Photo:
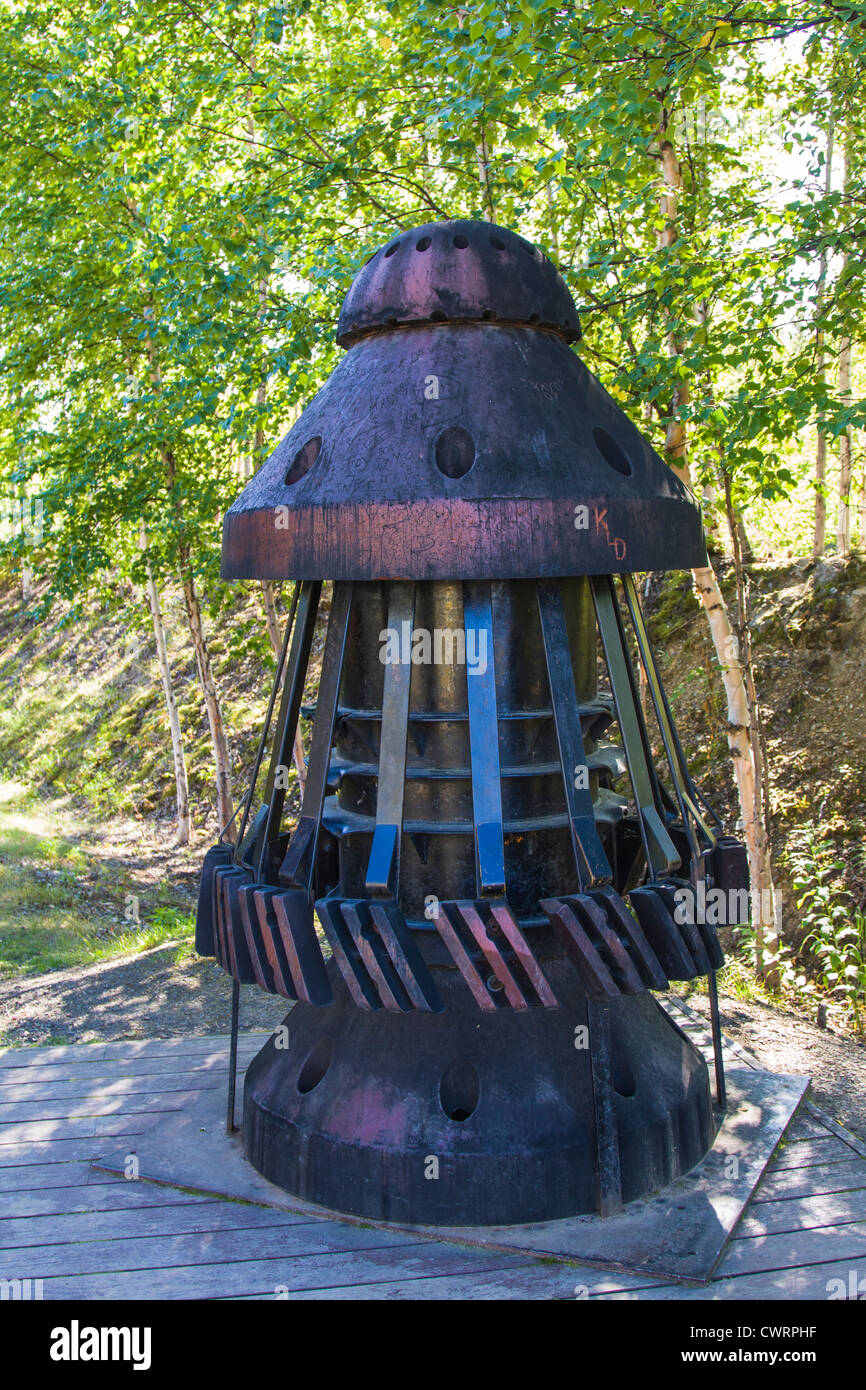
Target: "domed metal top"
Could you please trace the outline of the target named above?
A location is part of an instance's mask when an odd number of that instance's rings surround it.
[[[350,349],[225,516],[222,571],[224,578],[435,579],[498,579],[643,571],[706,564],[699,509],[693,497],[568,345],[580,332],[571,295],[552,263],[521,237],[488,223],[457,220],[428,224],[403,233],[374,255],[357,277],[344,302],[338,340]]]
[[[403,233],[372,255],[354,281],[344,301],[338,324],[337,342],[345,348],[371,332],[410,324],[479,321],[531,326],[559,333],[568,342],[578,341],[580,332],[577,310],[567,286],[552,262],[537,248],[514,232],[484,221],[450,220],[426,224]]]

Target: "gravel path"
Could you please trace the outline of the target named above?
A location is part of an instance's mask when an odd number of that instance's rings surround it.
[[[812,1081],[811,1094],[817,1103],[847,1128],[866,1142],[866,1046],[850,1038],[819,1027],[807,1018],[789,1011],[720,994],[720,1011],[724,1033],[754,1055],[768,1070],[811,1075]],[[694,992],[686,1000],[692,1010],[709,1018],[708,996]]]

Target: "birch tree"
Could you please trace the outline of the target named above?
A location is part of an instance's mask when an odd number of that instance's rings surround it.
[[[153,627],[158,662],[169,724],[176,790],[176,828],[175,843],[180,847],[189,843],[191,827],[188,780],[183,740],[171,666],[168,653],[165,625],[157,586],[147,554],[147,534],[143,522],[140,529],[140,545],[143,552],[146,574],[145,590]]]
[[[746,647],[748,626],[742,582],[742,560],[737,522],[733,509],[730,482],[722,459],[726,491],[726,508],[737,567],[739,621],[736,633],[712,563],[692,570],[695,591],[705,612],[725,690],[727,705],[726,735],[738,790],[752,889],[752,927],[754,931],[757,967],[761,974],[771,975],[779,943],[769,839],[769,793],[759,734],[757,696]],[[679,235],[679,204],[683,189],[682,171],[670,130],[669,113],[662,101],[658,140],[661,174],[660,207],[664,223],[658,234],[659,249],[668,254],[675,252]],[[691,399],[689,383],[680,365],[684,344],[676,329],[672,327],[667,332],[668,355],[676,361],[675,385],[669,411],[665,444],[667,457],[676,474],[688,486],[692,486],[687,447],[687,432],[683,417]]]

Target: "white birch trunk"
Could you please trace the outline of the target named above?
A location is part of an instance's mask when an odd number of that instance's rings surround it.
[[[816,434],[816,444],[814,476],[816,493],[815,500],[814,527],[812,553],[814,558],[820,558],[824,554],[826,542],[826,435],[819,425]]]
[[[847,556],[850,550],[851,532],[850,509],[850,495],[852,475],[852,432],[849,425],[840,436],[839,498],[837,520],[837,551],[840,556]],[[844,334],[840,340],[838,375],[838,394],[843,405],[851,404],[851,359],[852,345],[850,336]],[[846,133],[844,144],[843,187],[845,195],[850,195],[849,160],[850,134]],[[848,258],[846,254],[842,260],[838,282],[839,287],[844,286],[848,265]]]
[[[179,846],[189,844],[191,828],[187,771],[182,733],[168,654],[165,628],[157,586],[148,559],[146,559],[146,593],[152,621],[165,703],[169,721],[176,788],[176,827],[175,844]],[[146,533],[142,523],[141,532],[142,547],[146,549]]]
[[[850,508],[850,495],[852,475],[852,432],[850,426],[845,429],[840,438],[839,504],[837,522],[837,550],[840,555],[845,556],[849,554],[851,537]],[[846,336],[841,340],[839,363],[838,388],[840,400],[844,403],[851,403],[851,338]]]
[[[817,428],[814,478],[815,482],[815,510],[812,554],[816,559],[824,555],[826,543],[826,436],[820,424]],[[832,168],[835,134],[833,118],[831,113],[827,133],[824,190],[825,196],[830,194],[832,186]],[[823,311],[828,265],[827,250],[822,250],[819,262],[816,301],[816,311],[819,317]],[[816,334],[816,369],[819,381],[824,381],[826,374],[826,364],[823,327],[819,324]]]
[[[712,564],[691,570],[696,593],[705,611],[727,698],[727,739],[737,786],[752,887],[752,927],[755,933],[757,967],[762,976],[767,974],[765,960],[777,950],[777,930],[772,873],[763,807],[764,798],[760,761],[755,734],[755,712],[750,706],[745,668],[740,658],[739,643]],[[678,236],[678,205],[683,186],[681,169],[664,120],[659,141],[663,178],[660,207],[667,224],[659,236],[660,247],[674,246]],[[672,401],[672,412],[666,428],[666,450],[669,462],[681,480],[690,486],[686,429],[677,412],[691,400],[688,381],[680,374]],[[671,355],[678,358],[683,348],[673,331],[668,334],[668,348]]]
[[[193,644],[199,681],[204,701],[214,753],[216,778],[217,812],[220,829],[232,842],[236,842],[237,834],[235,825],[228,826],[233,814],[230,757],[220,703],[213,675],[211,661],[202,621],[200,603],[191,570],[186,566],[183,582],[183,592],[188,624]]]
[[[495,222],[495,216],[492,197],[489,168],[489,153],[485,131],[482,126],[480,133],[480,139],[476,147],[476,155],[479,179],[482,189],[486,219],[491,223]]]
[[[181,846],[189,843],[191,832],[188,780],[183,740],[166,640],[165,629],[158,592],[147,553],[147,534],[145,524],[141,519],[139,535],[140,546],[145,553],[147,579],[145,589],[153,627],[164,698],[169,724],[176,789],[176,821],[175,844]],[[132,358],[127,354],[126,360],[129,379],[134,378]],[[149,357],[152,369],[156,370],[152,352],[149,346]],[[129,204],[131,211],[135,206],[130,200]]]
[[[237,829],[233,822],[232,788],[229,749],[201,614],[200,604],[195,585],[190,557],[186,544],[181,540],[178,547],[179,568],[188,626],[193,645],[199,682],[207,715],[213,750],[215,771],[217,814],[220,835],[224,833],[233,844],[237,839]],[[154,390],[161,390],[161,372],[153,340],[149,333],[145,339]],[[170,448],[165,444],[158,446],[168,485],[172,490],[176,474],[175,460]],[[174,507],[179,533],[183,536],[183,517],[180,503],[175,501]],[[153,318],[153,310],[149,307],[143,312],[146,319]]]

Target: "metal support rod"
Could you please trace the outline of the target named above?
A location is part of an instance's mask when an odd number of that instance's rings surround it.
[[[615,1108],[609,1008],[607,1004],[587,999],[587,1017],[595,1126],[595,1153],[598,1212],[604,1219],[623,1210],[618,1129]]]
[[[722,1038],[719,1011],[716,973],[714,969],[708,972],[708,989],[710,1005],[711,1027],[713,1046],[717,1105],[719,1110],[724,1112],[727,1108],[726,1084],[724,1070]]]
[[[226,1133],[230,1135],[236,1132],[237,1128],[234,1118],[237,1070],[237,1057],[239,1014],[239,982],[233,978],[232,985],[231,1023],[228,1089],[226,1121]]]

